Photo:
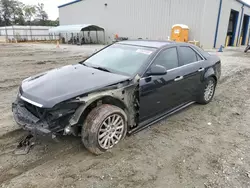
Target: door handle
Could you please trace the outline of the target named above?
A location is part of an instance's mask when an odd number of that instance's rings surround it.
[[[200,72],[201,72],[205,70],[204,68],[201,68],[197,71]]]
[[[175,78],[174,81],[179,81],[183,79],[183,76],[179,76]]]

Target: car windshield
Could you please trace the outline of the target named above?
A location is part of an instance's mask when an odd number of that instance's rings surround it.
[[[148,57],[157,49],[153,48],[149,48],[136,46],[117,44],[114,44],[104,49],[98,53],[94,55],[85,61],[84,62],[85,65],[88,66],[100,69],[101,70],[128,75],[131,76],[135,74],[140,68]]]

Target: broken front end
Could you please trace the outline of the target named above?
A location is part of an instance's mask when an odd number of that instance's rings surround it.
[[[129,130],[137,125],[138,113],[138,106],[136,102],[138,98],[137,93],[137,88],[134,84],[128,85],[128,83],[124,83],[113,86],[107,87],[105,89],[90,93],[85,95],[81,97],[77,97],[60,103],[49,109],[43,108],[31,101],[19,95],[16,100],[12,105],[12,109],[14,118],[17,123],[25,130],[29,131],[33,135],[39,135],[55,137],[58,134],[65,134],[63,135],[72,134],[78,136],[81,130],[84,120],[90,111],[99,105],[104,104],[109,104],[117,106],[124,110],[128,117],[128,120]]]
[[[76,103],[71,103],[65,102],[61,104],[59,104],[54,107],[50,109],[42,108],[35,105],[30,102],[31,101],[28,102],[20,97],[19,95],[16,100],[12,105],[12,109],[14,118],[17,123],[25,130],[26,130],[32,133],[31,134],[35,135],[50,136],[53,138],[57,134],[63,132],[69,123],[69,121],[72,116],[75,113],[76,109],[82,104]]]

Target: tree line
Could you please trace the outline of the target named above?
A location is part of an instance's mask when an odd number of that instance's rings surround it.
[[[0,0],[0,26],[22,25],[30,25],[51,26],[58,26],[59,24],[59,18],[56,20],[50,20],[48,19],[48,15],[44,9],[44,5],[43,3],[39,3],[36,5],[27,5],[17,0]]]

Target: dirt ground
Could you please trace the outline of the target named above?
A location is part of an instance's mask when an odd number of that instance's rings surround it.
[[[11,102],[15,99],[18,86],[23,79],[31,75],[64,65],[76,63],[100,47],[61,46],[58,50],[54,45],[22,44],[0,44],[0,187],[31,188],[79,187],[84,188],[123,188],[127,187],[162,188],[181,188],[186,187],[190,188],[229,187],[250,187],[250,61],[250,53],[244,55],[243,48],[232,48],[218,54],[222,61],[222,76],[217,88],[214,100],[208,105],[204,106],[195,104],[146,130],[127,138],[111,151],[99,156],[95,156],[86,151],[82,145],[79,138],[71,137],[66,137],[58,143],[45,141],[36,144],[29,154],[21,156],[14,155],[13,152],[18,142],[26,133],[18,128],[12,117],[11,108]]]

